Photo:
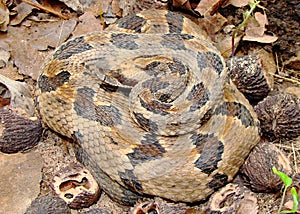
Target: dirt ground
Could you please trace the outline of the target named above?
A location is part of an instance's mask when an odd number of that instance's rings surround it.
[[[33,95],[35,90],[36,80],[40,71],[39,67],[43,62],[48,54],[52,52],[55,46],[71,36],[77,35],[91,31],[104,29],[99,23],[108,25],[110,21],[114,21],[119,18],[119,14],[103,20],[100,11],[94,12],[95,4],[88,9],[89,5],[96,1],[85,2],[83,11],[74,11],[75,4],[67,6],[54,0],[55,4],[50,1],[39,1],[44,5],[72,18],[61,22],[62,17],[57,17],[51,13],[46,13],[42,10],[31,9],[28,15],[24,13],[24,5],[14,12],[14,17],[8,26],[8,30],[0,33],[0,49],[10,53],[10,57],[6,60],[6,66],[0,67],[0,73],[12,79],[27,83],[30,87]],[[300,99],[300,68],[299,64],[300,50],[299,44],[300,40],[300,8],[298,0],[286,0],[282,1],[271,0],[259,2],[261,7],[256,11],[264,11],[268,20],[265,31],[269,35],[275,35],[279,38],[275,42],[263,43],[256,41],[240,41],[236,50],[237,55],[244,55],[262,51],[274,61],[275,70],[273,71],[274,83],[274,90],[270,93],[274,94],[291,91]],[[44,166],[38,166],[41,170],[41,182],[35,185],[40,185],[40,193],[33,193],[39,197],[44,195],[53,194],[53,175],[65,166],[76,161],[72,146],[69,140],[46,128],[38,145],[32,151],[40,153]],[[299,173],[300,163],[300,142],[299,137],[292,140],[274,140],[274,144],[284,152],[290,160],[294,173]],[[276,213],[280,203],[282,192],[273,193],[254,193],[258,199],[258,213]],[[127,213],[130,208],[122,206],[112,201],[104,192],[98,202],[90,207],[79,210],[72,210],[72,214],[88,212],[90,210],[101,208],[116,213]],[[226,19],[226,25],[238,26],[244,18],[243,15],[247,7],[235,7],[230,5],[219,9],[219,13]],[[194,208],[190,209],[185,213],[204,213],[206,204],[196,204]],[[137,9],[149,7],[148,0],[140,0]],[[99,0],[97,4],[102,4],[103,13],[113,12],[107,10],[106,4]],[[47,30],[55,32],[48,37],[40,37],[46,34]],[[110,0],[111,4],[117,5],[119,1]],[[13,4],[7,8],[12,12]],[[214,36],[213,40],[218,41],[218,36]],[[119,9],[122,8],[124,14],[126,10],[119,5]],[[160,5],[161,1],[153,1]],[[63,31],[70,31],[64,35]],[[54,34],[60,35],[57,39]],[[99,211],[93,213],[105,213]],[[221,30],[213,33],[218,34]],[[44,46],[45,40],[48,45]],[[47,23],[41,20],[46,19]]]

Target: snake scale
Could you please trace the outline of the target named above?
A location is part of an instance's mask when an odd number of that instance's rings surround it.
[[[251,106],[245,98],[236,88],[227,77],[227,71],[223,58],[217,50],[205,37],[193,22],[184,16],[170,11],[158,10],[148,10],[123,18],[103,32],[93,32],[70,40],[58,47],[46,62],[38,79],[38,106],[43,121],[53,130],[76,141],[76,152],[79,159],[93,174],[104,191],[113,199],[123,204],[131,205],[140,198],[150,196],[157,196],[177,202],[197,202],[205,199],[218,188],[231,181],[252,149],[259,141],[258,129],[259,123]]]

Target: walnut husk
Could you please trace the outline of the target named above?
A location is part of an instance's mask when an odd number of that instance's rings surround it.
[[[261,131],[262,136],[268,140],[272,141],[276,139],[290,139],[297,138],[300,134],[300,102],[298,98],[294,96],[289,94],[282,93],[266,97],[263,101],[259,102],[255,107],[255,111],[260,121],[261,125]]]
[[[290,175],[292,174],[292,170],[289,159],[286,156],[283,151],[279,150],[274,144],[267,142],[262,142],[257,145],[250,154],[243,165],[240,170],[240,174],[246,185],[250,187],[252,191],[259,192],[275,192],[281,189],[282,185],[283,184],[281,180],[277,175],[272,172],[272,167],[276,167],[278,170]]]
[[[229,76],[234,83],[237,87],[244,95],[248,99],[250,103],[256,103],[261,100],[268,95],[268,94],[272,89],[272,81],[266,73],[262,66],[261,60],[254,56],[248,55],[244,56],[236,56],[228,59],[226,63],[228,68],[228,72]]]
[[[63,168],[55,175],[53,184],[53,188],[56,194],[66,202],[70,208],[75,209],[79,209],[91,206],[94,203],[99,199],[100,195],[100,189],[97,182],[88,170],[79,163],[70,163],[69,165]]]
[[[13,153],[22,152],[32,148],[33,147],[38,144],[40,137],[41,137],[43,128],[40,122],[37,118],[19,114],[16,112],[6,107],[0,109],[0,122],[1,120],[0,129],[0,151],[4,153]]]
[[[206,211],[206,214],[213,214],[218,213],[222,214],[237,213],[258,214],[258,210],[257,199],[255,194],[245,187],[238,184],[230,183],[220,189],[211,196],[208,203],[208,207]]]

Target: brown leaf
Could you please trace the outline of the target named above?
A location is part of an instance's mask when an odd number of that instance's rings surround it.
[[[275,42],[278,38],[279,37],[267,35],[263,34],[265,35],[258,37],[260,36],[245,36],[244,35],[243,40],[250,41],[255,41],[261,43],[271,43]]]
[[[9,78],[9,79],[16,80],[23,80],[24,78],[22,74],[21,76],[18,72],[17,67],[13,66],[14,65],[10,62],[6,67],[0,69],[0,73],[5,76]]]
[[[56,22],[38,23],[32,23],[30,28],[23,26],[19,27],[15,27],[9,26],[6,41],[10,46],[12,50],[11,54],[14,60],[14,64],[19,68],[19,73],[32,77],[33,79],[37,79],[40,72],[41,65],[43,64],[46,57],[49,53],[38,51],[41,50],[45,50],[49,47],[56,47],[67,39],[74,28],[76,24],[75,20],[69,19],[71,20],[60,20]],[[27,50],[25,51],[19,51],[21,50]]]
[[[220,37],[215,45],[219,51],[220,51],[222,56],[225,58],[229,58],[232,54],[232,36],[230,35],[225,36],[227,37]],[[234,43],[235,50],[238,45],[241,38],[241,36],[237,37],[236,36]]]
[[[34,7],[26,3],[22,2],[23,3],[19,4],[14,8],[13,7],[13,11],[16,11],[17,15],[11,20],[10,25],[17,25],[21,23],[30,13],[31,15],[32,10]],[[35,1],[34,1],[32,2],[39,3]]]
[[[9,11],[4,2],[6,1],[0,1],[0,31],[7,31],[7,27],[9,23],[10,19],[9,18]]]
[[[31,36],[29,42],[30,44],[31,42],[32,47],[38,50],[45,50],[49,47],[56,47],[66,40],[70,35],[74,29],[77,23],[75,19],[71,19],[67,20],[60,20],[56,22],[41,23],[38,25],[33,26],[29,32],[28,32]]]
[[[229,5],[230,4],[236,7],[242,7],[248,5],[253,2],[255,1],[253,0],[229,0],[227,4]]]
[[[210,16],[211,11],[214,9],[215,5],[218,5],[220,1],[221,0],[201,0],[200,2],[195,9],[195,11],[199,12],[202,15],[206,17],[206,16]]]
[[[276,70],[276,64],[272,53],[268,52],[265,49],[261,48],[263,49],[256,50],[253,52],[248,53],[255,56],[257,56],[260,60],[261,58],[263,70],[265,71],[265,77],[267,82],[271,89],[275,88],[274,87],[274,78],[273,74],[275,74]]]
[[[197,10],[196,13],[194,9],[196,6],[194,3],[193,6],[190,0],[174,0],[172,1],[171,2],[171,6],[174,8],[178,8],[179,10],[183,10],[188,12],[192,14],[197,17],[199,17],[199,14]]]
[[[59,0],[64,3],[73,10],[79,13],[83,13],[83,7],[80,1],[78,0]]]
[[[262,43],[270,43],[274,42],[279,38],[275,36],[266,35],[265,33],[265,29],[266,31],[265,25],[268,24],[266,14],[263,14],[259,12],[256,12],[254,16],[255,16],[255,18],[251,17],[246,27],[245,34],[245,35],[243,38],[243,40],[252,41],[256,41]]]
[[[300,49],[299,49],[296,54],[296,56],[292,57],[287,61],[284,64],[288,67],[295,69],[298,69],[299,71],[300,67]]]
[[[260,23],[258,20],[253,18],[252,16],[249,20],[249,22],[247,24],[245,32],[246,36],[258,37],[263,36],[266,29],[264,24],[262,24],[261,23],[263,23],[261,19],[260,21],[262,22]]]
[[[92,12],[88,11],[83,14],[83,15],[79,17],[79,23],[76,27],[73,33],[72,32],[73,37],[81,35],[89,32],[96,31],[102,31],[102,27],[99,19],[96,19]]]
[[[223,27],[224,25],[227,21],[228,20],[219,13],[217,13],[213,16],[207,16],[200,21],[199,24],[199,28],[201,29],[205,29],[206,32],[209,37],[212,38],[213,41],[215,41],[216,33],[220,31]]]
[[[8,64],[8,61],[10,57],[10,53],[7,51],[0,48],[0,69],[4,67]]]
[[[21,109],[28,115],[33,116],[35,112],[33,99],[30,91],[26,83],[22,82],[14,81],[0,74],[0,83],[1,83],[9,90],[10,98],[10,107],[15,108]]]

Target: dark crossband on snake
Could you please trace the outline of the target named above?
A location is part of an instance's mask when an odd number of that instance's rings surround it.
[[[69,40],[56,49],[46,62],[38,79],[38,106],[43,121],[53,130],[75,141],[77,157],[93,174],[104,191],[114,200],[125,205],[132,205],[140,198],[156,196],[174,201],[191,203],[204,200],[217,189],[232,180],[245,160],[251,150],[259,141],[259,123],[250,104],[228,78],[224,60],[220,53],[201,33],[196,24],[184,16],[170,11],[158,10],[149,10],[127,16],[102,32],[94,32]]]

